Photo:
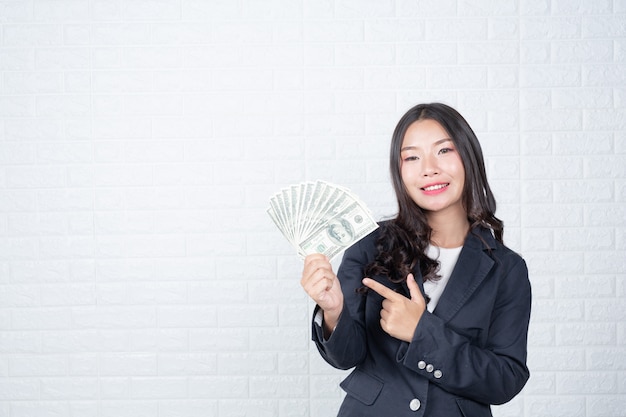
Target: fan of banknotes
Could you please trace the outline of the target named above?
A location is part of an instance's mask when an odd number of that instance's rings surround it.
[[[332,260],[337,255],[370,233],[378,227],[366,205],[356,196],[349,189],[322,181],[315,181],[292,185],[281,190],[270,198],[270,206],[267,211],[272,220],[302,258],[313,253],[322,253]]]

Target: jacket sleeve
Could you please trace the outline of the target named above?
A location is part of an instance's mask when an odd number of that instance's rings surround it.
[[[364,241],[360,241],[346,251],[337,274],[341,285],[344,298],[344,306],[336,327],[328,339],[324,339],[322,328],[313,321],[312,338],[324,360],[334,367],[340,369],[350,369],[363,361],[367,354],[366,334],[364,320],[365,296],[357,292],[358,288],[362,287],[363,271],[367,261],[367,253],[363,248]],[[313,317],[319,312],[320,308],[316,306]]]
[[[529,377],[529,371],[526,365],[527,347],[527,335],[531,304],[531,291],[526,264],[519,258],[502,277],[495,300],[486,342],[482,347],[467,336],[461,335],[450,327],[440,318],[426,311],[419,322],[410,344],[404,343],[398,353],[397,360],[414,371],[424,376],[448,392],[486,404],[501,404],[509,401],[520,392]]]

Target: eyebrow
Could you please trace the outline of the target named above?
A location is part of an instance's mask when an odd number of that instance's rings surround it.
[[[436,146],[439,145],[448,141],[452,141],[452,139],[450,138],[444,138],[437,141],[432,145]],[[416,146],[409,146],[401,148],[401,152],[408,150],[413,150],[417,148]]]

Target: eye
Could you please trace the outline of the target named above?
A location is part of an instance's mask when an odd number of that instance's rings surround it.
[[[443,148],[439,150],[439,154],[445,154],[451,152],[455,151],[454,150],[453,148],[445,147],[447,148]]]
[[[408,162],[420,160],[419,159],[417,156],[411,155],[413,156],[408,156],[403,159],[404,162]]]

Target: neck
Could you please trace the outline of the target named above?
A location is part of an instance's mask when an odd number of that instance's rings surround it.
[[[470,227],[470,224],[464,212],[462,216],[456,216],[451,218],[450,216],[435,216],[437,215],[428,216],[428,223],[432,230],[431,239],[431,244],[444,248],[454,248],[463,246],[466,237]]]

